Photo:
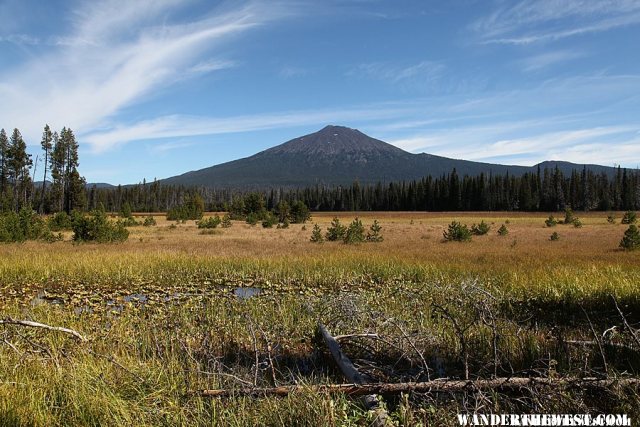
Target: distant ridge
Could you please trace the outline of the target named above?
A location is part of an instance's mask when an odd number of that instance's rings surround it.
[[[317,132],[299,137],[251,156],[161,180],[163,184],[225,188],[301,187],[316,185],[348,185],[356,181],[364,184],[419,179],[429,175],[439,176],[450,173],[455,168],[459,176],[469,175],[474,176],[484,173],[521,175],[527,172],[536,172],[538,165],[532,167],[494,164],[454,159],[424,153],[413,154],[351,128],[329,125]],[[615,172],[615,168],[597,165],[584,165],[558,161],[549,161],[539,164],[541,169],[558,167],[565,174],[586,168],[597,173],[603,172],[611,175]]]

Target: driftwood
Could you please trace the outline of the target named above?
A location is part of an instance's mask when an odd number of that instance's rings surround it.
[[[616,387],[640,387],[640,378],[599,379],[595,378],[570,379],[564,378],[523,378],[513,377],[482,380],[436,380],[424,382],[392,383],[338,384],[318,385],[312,386],[296,385],[267,388],[219,389],[201,390],[198,394],[204,397],[214,397],[221,398],[251,396],[255,397],[276,396],[286,396],[292,393],[310,391],[317,393],[341,393],[353,396],[365,396],[373,394],[394,394],[408,392],[435,393],[460,393],[478,390],[491,390],[499,392],[515,393],[542,387],[548,388],[553,387],[588,390],[601,390]]]
[[[72,335],[75,338],[81,341],[88,341],[85,337],[76,331],[72,329],[62,327],[52,326],[45,324],[33,321],[13,319],[8,317],[0,320],[0,324],[5,324],[14,325],[37,328],[45,329],[47,330],[61,332]]]
[[[333,337],[322,323],[318,322],[318,328],[325,342],[331,353],[334,360],[347,380],[357,385],[368,383],[370,380],[367,376],[360,373],[350,360],[343,352],[337,340]],[[374,417],[373,426],[390,426],[394,425],[391,420],[380,400],[374,393],[363,393],[363,399],[366,409],[371,412]]]

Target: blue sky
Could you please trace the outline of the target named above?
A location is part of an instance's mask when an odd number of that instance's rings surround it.
[[[21,129],[35,158],[45,122],[57,130],[67,125],[75,131],[81,146],[80,169],[89,182],[131,183],[167,177],[246,156],[331,124],[350,126],[411,152],[423,152],[471,160],[528,165],[550,159],[638,167],[640,163],[640,0],[433,1],[317,0],[227,1],[199,0],[158,0],[52,1],[0,0],[0,127]]]

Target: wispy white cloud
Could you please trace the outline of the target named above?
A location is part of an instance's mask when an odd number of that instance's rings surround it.
[[[395,84],[411,82],[422,83],[431,83],[441,78],[446,67],[441,62],[425,60],[415,64],[404,66],[388,63],[378,62],[361,64],[350,70],[347,74],[351,76],[362,76]]]
[[[569,0],[565,1],[551,0],[526,0],[515,3],[510,1],[492,13],[474,22],[471,27],[481,38],[484,43],[517,44],[529,44],[539,42],[558,40],[569,37],[605,31],[626,26],[640,24],[640,3],[635,0]]]
[[[339,109],[270,113],[246,116],[226,117],[201,117],[174,115],[161,117],[151,120],[146,120],[126,126],[118,126],[107,130],[94,132],[84,136],[83,141],[89,143],[96,152],[104,151],[119,145],[135,141],[167,138],[225,134],[249,132],[262,130],[314,125],[324,125],[330,123],[348,123],[352,121],[392,119],[408,114],[408,109],[388,107],[372,108]]]
[[[429,153],[448,157],[487,162],[499,162],[506,157],[512,159],[509,163],[529,166],[545,160],[562,160],[580,163],[592,163],[609,164],[613,162],[630,161],[640,162],[640,148],[632,148],[634,143],[638,141],[637,132],[639,126],[613,126],[573,129],[538,134],[531,123],[516,123],[491,126],[472,126],[464,128],[441,130],[391,142],[395,145],[414,152],[426,149]],[[524,132],[534,134],[526,137],[505,137],[505,135],[516,135]]]
[[[0,36],[0,42],[7,42],[12,43],[18,45],[37,45],[41,43],[41,40],[37,37],[31,35],[25,34],[7,34],[9,35]]]
[[[212,59],[205,61],[201,62],[189,68],[188,71],[191,73],[204,74],[220,70],[232,68],[236,67],[238,62],[227,60]]]
[[[184,2],[177,0],[145,0],[132,2],[124,0],[109,0],[98,2],[87,2],[72,15],[70,31],[56,36],[59,45],[48,54],[36,56],[20,66],[0,71],[0,116],[6,124],[24,129],[29,141],[35,144],[39,138],[39,130],[46,122],[57,128],[66,125],[78,130],[97,129],[113,126],[115,115],[125,108],[142,101],[156,90],[184,79],[186,75],[208,72],[232,66],[232,62],[215,58],[216,48],[236,37],[269,22],[286,16],[289,12],[279,2],[267,3],[252,1],[235,4],[233,8],[213,9],[195,21],[183,22],[169,21],[166,17],[178,11]],[[202,62],[205,55],[212,59]]]
[[[559,64],[567,62],[587,56],[586,52],[563,50],[552,51],[528,57],[520,61],[519,64],[524,72],[535,72]]]

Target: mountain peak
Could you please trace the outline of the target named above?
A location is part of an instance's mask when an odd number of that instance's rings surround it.
[[[322,155],[334,156],[339,154],[344,155],[374,155],[387,154],[391,153],[396,155],[401,154],[407,154],[403,150],[384,142],[370,137],[366,135],[358,130],[343,126],[329,125],[316,132],[293,139],[280,145],[267,150],[262,153],[277,154],[290,154],[297,153],[317,156]]]

